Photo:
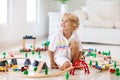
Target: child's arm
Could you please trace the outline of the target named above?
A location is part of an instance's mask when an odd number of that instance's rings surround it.
[[[79,51],[79,58],[77,59],[81,59],[82,57],[82,51]]]
[[[57,69],[58,67],[54,60],[54,52],[50,51],[49,50],[50,56],[51,68],[54,69],[54,68]]]

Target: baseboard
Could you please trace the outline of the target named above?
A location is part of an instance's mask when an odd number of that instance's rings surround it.
[[[120,46],[120,44],[116,44],[106,43],[94,42],[81,42],[84,44],[91,44],[104,45],[109,45],[116,46]]]

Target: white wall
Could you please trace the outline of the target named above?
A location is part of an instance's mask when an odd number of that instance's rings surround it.
[[[54,0],[39,0],[40,5],[39,8],[40,12],[39,10],[39,22],[37,23],[26,23],[26,0],[12,0],[12,8],[11,6],[12,13],[11,17],[12,21],[12,23],[6,27],[2,27],[4,26],[0,25],[0,48],[8,45],[14,46],[16,44],[21,44],[22,37],[27,34],[28,34],[39,37],[47,36],[48,34],[48,17],[47,13],[50,12],[56,12],[60,11],[60,3]],[[69,11],[73,11],[77,9],[80,9],[80,5],[84,5],[84,0],[71,0],[67,3]],[[5,44],[6,42],[7,44],[7,45]]]

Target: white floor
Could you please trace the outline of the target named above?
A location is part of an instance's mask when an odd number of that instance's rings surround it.
[[[104,72],[99,72],[93,69],[90,69],[90,74],[88,75],[83,73],[85,72],[82,70],[77,70],[75,73],[75,75],[70,75],[69,80],[120,80],[120,76],[118,77],[119,76],[115,76],[115,74],[110,74],[108,71]],[[83,44],[83,47],[84,49],[89,48],[97,49],[99,52],[99,50],[102,51],[109,51],[110,49],[111,53],[111,56],[116,58],[119,59],[120,59],[120,46],[110,45],[93,44]],[[64,75],[56,77],[48,78],[40,78],[34,79],[36,78],[30,79],[32,78],[27,78],[17,77],[8,73],[7,74],[5,73],[0,73],[0,80],[66,80]],[[42,58],[41,59],[41,60],[46,61],[48,66],[50,67],[49,56],[47,52],[43,52],[45,53],[41,53]],[[10,51],[15,51],[20,50],[18,49],[22,47],[20,45],[19,47],[15,47],[13,48],[7,49],[8,53]],[[51,70],[50,68],[49,73],[50,74],[52,74],[57,72],[60,70]],[[34,54],[34,58],[38,58],[35,56]],[[32,55],[29,57],[33,57]],[[2,56],[1,54],[0,56]],[[23,54],[22,56],[24,56]]]

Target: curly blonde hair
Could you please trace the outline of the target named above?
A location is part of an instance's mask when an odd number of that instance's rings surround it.
[[[62,18],[66,18],[68,20],[72,23],[73,30],[75,30],[79,27],[80,21],[79,23],[79,18],[75,15],[71,13],[65,13]]]

